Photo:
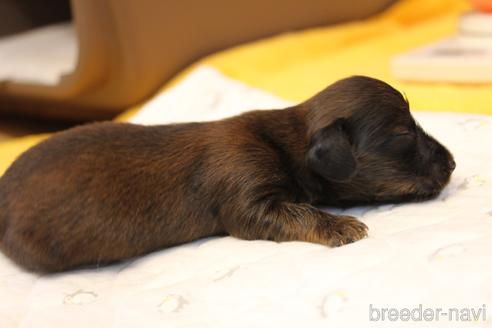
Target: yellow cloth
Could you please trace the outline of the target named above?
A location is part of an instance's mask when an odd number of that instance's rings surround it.
[[[458,15],[469,9],[467,2],[462,0],[403,0],[382,14],[363,21],[283,35],[235,48],[210,57],[205,62],[218,68],[226,75],[290,100],[301,101],[311,96],[336,80],[352,75],[367,75],[384,80],[406,94],[413,109],[422,110],[468,112],[492,114],[492,84],[484,85],[457,85],[442,83],[404,83],[395,79],[391,74],[389,65],[391,58],[398,54],[434,42],[456,32]]]
[[[228,76],[293,101],[302,101],[336,80],[351,75],[367,75],[387,81],[407,95],[413,109],[485,113],[492,114],[492,85],[467,85],[404,83],[396,80],[389,71],[389,61],[395,55],[435,41],[454,33],[457,25],[457,16],[470,8],[465,0],[402,0],[384,13],[367,20],[286,34],[248,44],[230,49],[204,59],[200,63],[213,66]],[[19,154],[46,136],[34,136],[6,142],[0,144],[0,175]],[[164,87],[164,89],[179,80],[192,69],[188,69]],[[130,115],[126,114],[119,118],[123,120]]]
[[[41,135],[36,135],[19,138],[0,143],[0,176],[7,169],[11,162],[12,162],[23,152],[32,146],[36,144],[44,139],[49,136],[46,133]]]

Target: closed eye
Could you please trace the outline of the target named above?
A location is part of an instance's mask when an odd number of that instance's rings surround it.
[[[413,132],[409,131],[405,132],[401,132],[393,134],[393,137],[413,137],[416,135]]]
[[[411,131],[407,131],[403,132],[393,133],[390,138],[386,139],[391,148],[401,150],[407,149],[409,146],[415,144],[416,136],[416,134]]]
[[[415,137],[417,133],[417,129],[414,123],[410,125],[404,126],[399,126],[393,129],[392,133],[392,137]]]

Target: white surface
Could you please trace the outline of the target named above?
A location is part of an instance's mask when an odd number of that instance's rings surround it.
[[[448,38],[437,42],[394,57],[390,63],[392,72],[397,78],[410,81],[435,82],[470,83],[492,83],[492,36],[483,37],[470,35],[460,35]]]
[[[77,62],[78,51],[78,47],[73,26],[69,23],[63,23],[35,29],[30,31],[2,38],[0,38],[0,81],[10,81],[22,83],[30,83],[48,85],[56,85],[62,76],[73,71]]]
[[[193,121],[209,121],[235,115],[248,110],[281,108],[288,107],[291,103],[261,90],[249,87],[243,83],[226,78],[220,73],[212,68],[201,66],[183,81],[171,89],[158,95],[148,102],[130,121],[141,124],[160,124]]]
[[[450,184],[438,199],[420,204],[355,208],[345,211],[365,221],[370,229],[370,237],[362,241],[335,249],[301,242],[278,243],[266,241],[245,241],[229,237],[211,238],[161,251],[118,266],[42,277],[24,272],[0,254],[0,327],[290,327],[361,327],[372,326],[479,327],[490,326],[492,311],[492,264],[490,253],[492,249],[492,117],[430,113],[415,113],[421,125],[450,148],[455,155],[457,167]],[[250,107],[282,107],[286,102],[228,79],[209,68],[200,68],[174,88],[152,101],[133,121],[155,123],[186,120],[205,120],[233,114]],[[418,308],[419,304],[426,308],[472,307],[476,310],[486,305],[488,322],[449,322],[445,316],[434,322],[369,322],[369,304],[375,307]]]
[[[469,12],[469,13],[462,15],[459,22],[459,28],[461,33],[482,36],[488,36],[492,37],[492,13],[478,12]]]

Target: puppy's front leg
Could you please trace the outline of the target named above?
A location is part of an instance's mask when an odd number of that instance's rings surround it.
[[[249,208],[248,212],[241,217],[233,221],[229,220],[223,222],[226,229],[229,234],[236,237],[249,240],[260,239],[279,241],[303,241],[323,244],[334,247],[339,246],[359,240],[367,236],[367,226],[363,223],[355,218],[350,216],[343,216],[333,215],[322,211],[308,204],[300,204],[284,202],[269,204],[264,204],[253,209]]]

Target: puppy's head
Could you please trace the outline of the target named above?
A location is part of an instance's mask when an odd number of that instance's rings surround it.
[[[448,182],[455,165],[453,158],[449,151],[420,127],[411,116],[408,103],[399,92],[384,82],[367,77],[355,76],[335,83],[302,105],[307,111],[307,120],[309,149],[306,155],[307,164],[333,191],[341,203],[392,202],[427,199],[437,196]]]

